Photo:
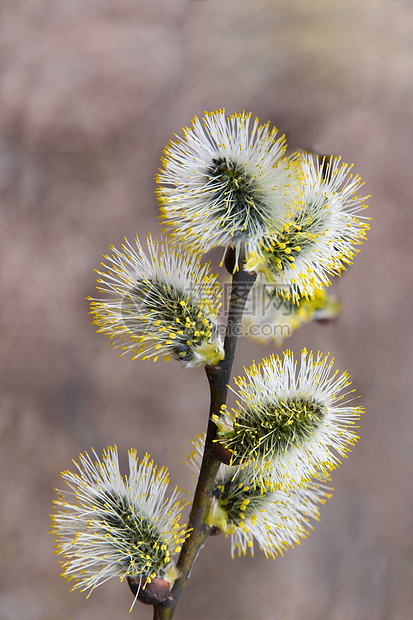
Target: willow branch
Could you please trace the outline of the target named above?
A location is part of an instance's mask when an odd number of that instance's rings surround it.
[[[220,414],[222,405],[226,403],[229,383],[241,326],[242,316],[249,293],[256,279],[256,275],[240,269],[233,274],[231,294],[224,346],[225,358],[218,365],[206,367],[206,373],[209,381],[211,397],[207,431],[203,457],[198,481],[188,522],[190,534],[183,545],[177,565],[180,575],[174,584],[167,601],[163,605],[154,608],[154,620],[171,620],[177,604],[188,579],[194,562],[201,548],[211,529],[205,522],[209,499],[213,491],[215,479],[221,463],[216,456],[214,445],[217,428],[211,417]]]

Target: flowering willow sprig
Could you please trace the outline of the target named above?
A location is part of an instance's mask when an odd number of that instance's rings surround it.
[[[207,516],[207,525],[217,528],[226,535],[231,536],[231,555],[245,555],[248,548],[254,556],[254,540],[258,543],[259,548],[265,553],[266,557],[275,557],[286,549],[300,543],[300,539],[305,538],[308,533],[310,519],[318,520],[319,512],[318,505],[331,496],[330,489],[325,484],[325,480],[314,481],[302,488],[270,490],[266,487],[251,483],[254,473],[254,463],[243,467],[232,467],[221,464],[215,483],[215,487],[210,500]],[[198,474],[202,444],[202,438],[198,438],[192,442],[195,448],[194,452],[189,455],[189,464]]]
[[[145,255],[137,236],[134,248],[126,239],[121,251],[112,247],[113,256],[106,256],[107,264],[101,263],[108,271],[97,271],[100,277],[98,290],[109,294],[113,297],[105,300],[91,300],[91,309],[98,332],[106,334],[112,341],[112,346],[121,348],[123,353],[132,352],[134,358],[148,359],[152,357],[155,362],[161,355],[166,361],[173,357],[189,367],[204,364],[214,365],[224,357],[223,344],[217,329],[217,317],[220,306],[221,293],[215,276],[210,273],[209,264],[201,266],[199,258],[178,253],[163,242],[155,243],[148,235],[147,242],[149,257]]]
[[[266,344],[270,341],[274,341],[280,347],[284,339],[291,336],[295,330],[312,321],[328,321],[336,318],[343,308],[334,295],[330,294],[324,289],[315,289],[313,298],[302,297],[294,303],[291,299],[287,299],[278,294],[276,290],[270,288],[259,282],[254,285],[250,304],[252,308],[247,311],[243,318],[243,333],[261,344]]]
[[[282,358],[271,356],[257,366],[254,362],[246,371],[246,376],[235,379],[240,400],[231,413],[223,408],[223,416],[213,416],[218,428],[218,442],[232,454],[233,462],[255,463],[253,480],[258,481],[271,478],[275,488],[293,488],[314,477],[326,475],[340,464],[339,456],[345,457],[358,438],[353,428],[362,411],[362,407],[348,406],[348,401],[340,402],[355,390],[344,391],[351,383],[347,371],[339,375],[337,370],[332,372],[334,360],[319,353],[315,357],[304,349],[301,354],[301,360],[299,370],[292,352],[287,350]]]
[[[321,158],[306,154],[301,154],[301,163],[304,176],[302,206],[275,234],[264,237],[259,251],[250,253],[245,268],[259,272],[266,283],[272,285],[282,295],[297,301],[302,297],[313,297],[316,290],[330,284],[330,276],[339,275],[351,262],[358,251],[355,247],[364,241],[369,226],[366,218],[358,214],[368,206],[364,203],[368,196],[361,197],[358,192],[363,184],[359,176],[350,173],[352,166],[340,163],[340,158]]]
[[[299,182],[300,168],[295,158],[284,157],[286,145],[284,136],[277,138],[277,128],[269,129],[269,123],[261,126],[257,118],[252,123],[251,115],[243,112],[226,117],[224,109],[205,114],[201,121],[194,117],[191,127],[183,127],[183,137],[166,146],[162,160],[163,166],[156,178],[159,185],[157,192],[162,214],[162,220],[171,231],[172,238],[184,246],[199,252],[205,252],[217,246],[230,246],[236,249],[236,260],[243,246],[250,252],[258,249],[263,236],[273,227],[285,223],[290,212],[296,207],[301,191]]]
[[[74,589],[92,590],[113,577],[137,579],[143,590],[155,579],[162,579],[171,585],[177,576],[177,571],[171,557],[178,552],[187,534],[179,522],[182,508],[181,493],[175,489],[169,499],[165,498],[168,485],[168,473],[166,468],[157,469],[147,453],[138,465],[137,451],[129,450],[129,477],[123,478],[120,473],[116,446],[104,450],[102,461],[93,453],[94,460],[87,454],[80,456],[80,464],[74,463],[78,472],[63,472],[62,477],[71,490],[59,491],[58,499],[54,501],[56,511],[52,518],[52,530],[56,537],[56,553],[63,555],[64,559],[62,577],[75,582]]]

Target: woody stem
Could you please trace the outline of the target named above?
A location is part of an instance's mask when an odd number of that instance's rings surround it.
[[[208,503],[214,489],[214,483],[221,463],[217,456],[213,445],[217,428],[211,417],[220,414],[222,405],[226,403],[228,388],[238,340],[240,333],[241,323],[245,305],[250,291],[256,279],[256,274],[248,272],[241,268],[233,274],[231,294],[228,313],[228,319],[224,344],[225,357],[218,365],[206,367],[206,373],[209,381],[211,398],[204,452],[198,481],[189,518],[188,527],[190,534],[184,543],[177,564],[179,578],[175,581],[167,600],[163,605],[154,607],[154,620],[171,620],[173,616],[180,597],[188,579],[194,562],[211,529],[205,522],[208,507]]]

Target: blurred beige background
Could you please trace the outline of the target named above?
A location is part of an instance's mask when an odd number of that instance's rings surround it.
[[[0,551],[0,620],[103,620],[152,617],[152,609],[138,604],[128,616],[132,597],[126,585],[113,580],[94,591],[88,601],[61,579],[49,529],[54,488],[61,485],[59,475],[81,451],[117,444],[122,455],[132,446],[170,468],[171,483],[191,489],[190,471],[182,464],[190,450],[190,439],[205,428],[208,392],[203,369],[184,370],[177,364],[139,362],[120,357],[91,326],[86,296],[95,292],[95,269],[111,244],[158,229],[154,179],[165,143],[197,114],[225,106],[228,112],[246,110],[286,132],[289,146],[342,155],[364,179],[373,221],[369,238],[349,272],[334,286],[346,309],[335,324],[310,326],[297,332],[287,344],[298,351],[303,347],[331,351],[340,370],[349,369],[367,410],[361,424],[361,441],[333,477],[334,497],[323,507],[320,521],[302,545],[274,561],[261,556],[230,560],[229,542],[219,537],[206,541],[178,610],[176,620],[411,620],[413,548],[412,478],[412,355],[413,4],[404,0],[27,0],[2,0],[0,4],[0,431],[1,530]],[[241,340],[235,371],[275,350]]]

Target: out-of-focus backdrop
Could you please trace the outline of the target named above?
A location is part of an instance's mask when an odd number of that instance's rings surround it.
[[[0,408],[1,620],[104,620],[153,617],[151,608],[138,604],[128,616],[132,596],[126,585],[113,580],[94,591],[88,600],[62,580],[49,531],[54,488],[62,485],[59,475],[81,451],[116,444],[123,456],[131,445],[169,468],[172,483],[192,489],[191,474],[183,462],[190,449],[190,439],[205,429],[208,391],[203,369],[185,370],[176,363],[148,363],[119,357],[90,324],[86,296],[95,293],[95,271],[110,244],[120,245],[124,236],[159,234],[154,180],[165,143],[197,114],[224,107],[228,113],[245,110],[285,131],[290,147],[341,155],[364,178],[373,220],[369,237],[353,266],[333,287],[345,306],[336,323],[310,326],[296,332],[287,344],[298,352],[303,347],[333,353],[338,369],[349,369],[367,411],[361,423],[361,441],[333,476],[334,496],[324,507],[312,533],[300,546],[275,560],[266,560],[257,549],[255,558],[230,559],[229,541],[219,537],[206,541],[176,615],[181,620],[411,620],[413,547],[412,473],[413,432],[412,388],[413,88],[413,5],[407,0],[103,0],[2,0],[0,7]],[[274,345],[260,347],[242,338],[235,370],[275,351]]]

